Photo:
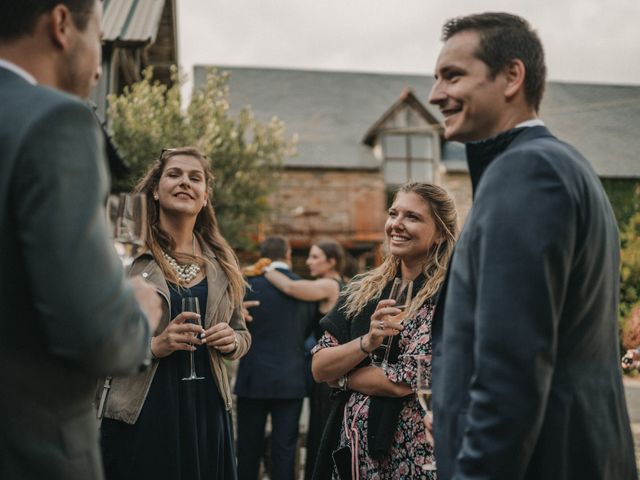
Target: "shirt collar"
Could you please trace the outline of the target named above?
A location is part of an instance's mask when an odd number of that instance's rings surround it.
[[[25,70],[16,64],[5,59],[0,58],[0,68],[4,68],[12,72],[21,77],[33,85],[37,85],[37,81],[35,77]]]
[[[543,126],[545,125],[543,121],[541,119],[537,118],[533,118],[520,123],[513,128],[526,127]]]
[[[274,261],[269,265],[271,268],[272,269],[281,269],[290,270],[289,265],[286,263],[282,261]]]

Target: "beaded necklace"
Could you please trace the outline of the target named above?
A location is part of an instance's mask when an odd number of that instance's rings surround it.
[[[163,255],[166,260],[171,267],[176,273],[179,279],[183,282],[188,284],[198,275],[201,270],[200,266],[198,264],[194,263],[183,265],[179,265],[177,261],[163,250]],[[192,235],[192,246],[193,254],[195,257],[195,236]]]

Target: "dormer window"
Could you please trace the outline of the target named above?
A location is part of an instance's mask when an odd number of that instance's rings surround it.
[[[384,132],[381,137],[385,183],[390,186],[398,186],[410,181],[434,181],[434,165],[435,161],[433,132]]]
[[[440,136],[441,128],[438,119],[421,103],[410,89],[404,89],[397,101],[368,129],[362,143],[371,147],[376,158],[380,161],[387,192],[387,198],[389,202],[398,187],[408,182],[419,181],[437,183],[440,159]]]

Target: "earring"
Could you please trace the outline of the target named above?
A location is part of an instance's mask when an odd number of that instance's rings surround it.
[[[153,197],[156,202],[159,198],[160,197],[156,194],[154,194]]]
[[[206,207],[207,203],[207,202],[205,199],[203,206],[204,207]]]

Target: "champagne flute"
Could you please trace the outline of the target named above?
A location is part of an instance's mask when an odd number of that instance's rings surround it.
[[[146,208],[146,199],[143,194],[131,193],[122,193],[115,195],[110,195],[107,204],[107,215],[109,228],[116,252],[117,252],[125,268],[129,267],[138,254],[145,248],[147,215]]]
[[[432,397],[430,367],[431,355],[416,355],[417,371],[416,381],[417,385],[417,397],[420,404],[425,412],[425,414],[433,418],[431,401]],[[437,470],[435,460],[432,459],[423,464],[422,469],[428,471],[433,471]]]
[[[147,220],[146,201],[144,194],[130,193],[122,193],[114,195],[109,195],[106,206],[107,214],[106,218],[110,236],[113,242],[116,251],[125,269],[130,267],[137,255],[144,249],[146,240],[146,224]],[[103,416],[113,377],[106,376],[97,412],[97,418],[101,421]]]
[[[198,297],[186,297],[182,299],[182,312],[191,312],[200,313]],[[194,352],[192,349],[189,353],[190,357],[190,374],[188,377],[182,378],[183,381],[198,380],[205,378],[203,377],[198,377],[195,371],[194,358]],[[199,317],[195,318],[190,318],[184,322],[187,323],[201,325],[200,318]]]
[[[402,280],[399,278],[395,278],[388,298],[396,301],[394,307],[404,311],[411,301],[413,290],[413,282],[409,282],[406,290],[402,289]],[[372,365],[383,368],[387,366],[393,338],[393,336],[386,336],[380,346],[371,354]],[[402,295],[406,291],[406,296],[404,304],[401,304]]]

